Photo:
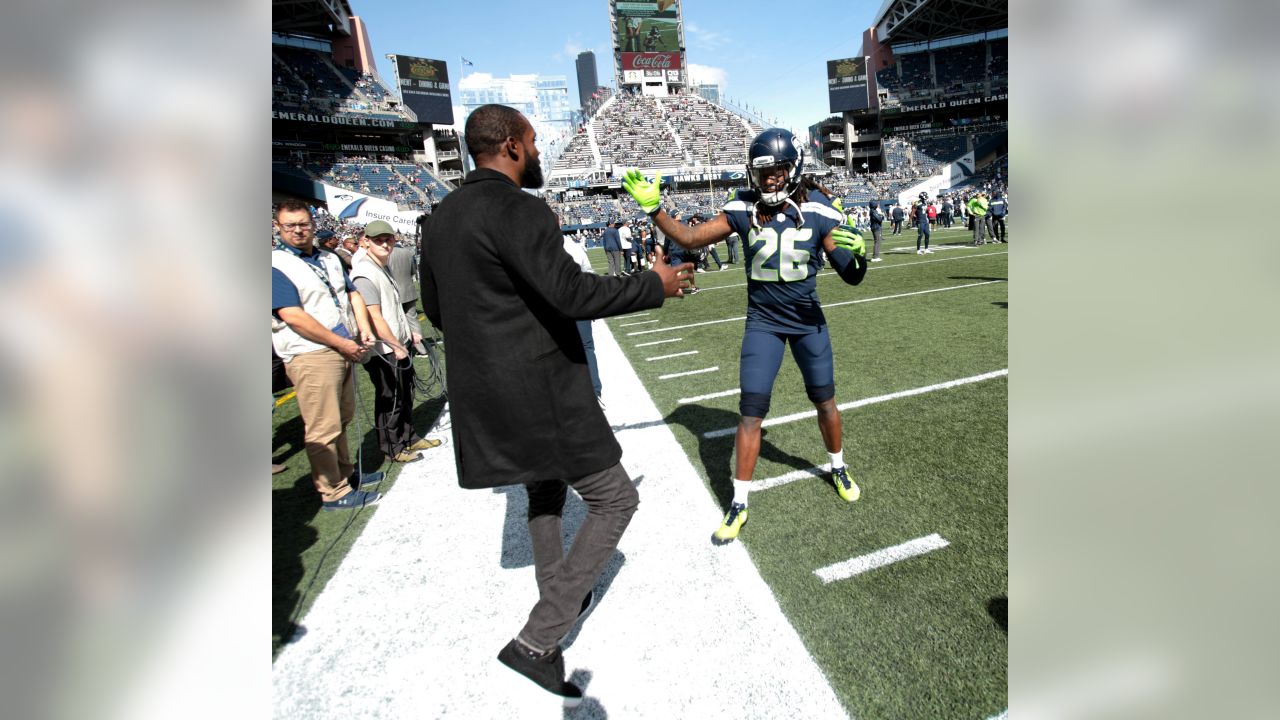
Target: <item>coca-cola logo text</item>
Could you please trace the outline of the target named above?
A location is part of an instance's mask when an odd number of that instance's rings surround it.
[[[676,70],[681,69],[681,59],[679,53],[670,52],[666,53],[623,53],[623,70]]]

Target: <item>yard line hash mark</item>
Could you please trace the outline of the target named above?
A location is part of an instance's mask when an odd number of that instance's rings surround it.
[[[849,578],[867,571],[947,547],[949,542],[936,533],[824,567],[812,572],[826,584]]]
[[[678,342],[682,340],[682,338],[674,338],[670,339],[662,340],[640,343],[633,346],[637,348],[641,347],[645,347],[654,345],[667,343]]]
[[[712,372],[719,370],[719,366],[714,366],[712,367],[689,371],[669,374],[659,376],[659,379],[668,379],[698,374],[702,374]]]
[[[694,351],[689,351],[654,357],[646,358],[646,362],[650,362],[654,361],[699,354],[699,350],[692,350]]]

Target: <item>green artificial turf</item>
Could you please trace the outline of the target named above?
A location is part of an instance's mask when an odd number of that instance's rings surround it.
[[[864,494],[856,504],[842,502],[826,476],[807,478],[752,494],[750,520],[740,535],[759,571],[852,716],[860,718],[985,718],[1007,708],[1007,377],[843,410],[844,458]],[[824,305],[954,287],[959,289],[826,308],[835,359],[838,404],[1007,369],[1007,245],[914,255],[914,236],[903,233],[881,249],[885,259],[855,288],[831,274],[820,276],[817,289]],[[746,287],[742,268],[697,275],[701,294],[668,302],[642,319],[659,322],[633,326],[625,316],[608,323],[715,499],[726,509],[731,495],[733,437],[704,438],[704,432],[737,425],[737,394],[683,404],[678,399],[736,389],[742,320],[684,328],[678,326],[744,316]],[[766,427],[755,479],[769,478],[828,463],[815,418]],[[813,570],[935,533],[947,540],[950,546],[826,585]],[[811,410],[798,369],[788,353],[775,383],[770,418]],[[963,241],[964,232],[935,233],[935,245]],[[718,371],[664,380],[661,375],[709,367]],[[650,362],[646,358],[692,350],[698,354]],[[636,344],[679,337],[682,341],[641,347]],[[708,537],[721,518],[707,517]],[[910,255],[883,252],[909,246]]]

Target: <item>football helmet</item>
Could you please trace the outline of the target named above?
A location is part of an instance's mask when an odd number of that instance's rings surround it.
[[[799,142],[790,131],[779,128],[770,128],[759,134],[751,143],[748,150],[747,173],[750,186],[758,192],[761,200],[765,205],[772,206],[780,205],[800,187],[803,164],[803,150]],[[784,188],[774,192],[766,192],[762,180],[766,173],[780,166],[784,167],[787,173]]]
[[[919,195],[919,199],[923,202],[927,202],[928,200],[928,196],[927,192],[922,191]]]

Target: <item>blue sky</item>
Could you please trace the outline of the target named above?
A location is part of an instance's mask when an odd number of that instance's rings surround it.
[[[803,134],[808,125],[828,116],[825,60],[852,56],[860,50],[862,30],[869,26],[881,0],[761,2],[754,0],[682,0],[687,57],[691,72],[721,83],[722,93]],[[446,60],[456,105],[461,56],[475,64],[465,72],[487,72],[499,77],[523,73],[567,76],[572,102],[576,105],[577,89],[574,59],[582,50],[594,50],[601,84],[612,85],[612,49],[606,0],[555,0],[539,3],[504,0],[466,0],[402,2],[351,0],[352,11],[365,20],[381,74],[390,86],[395,78],[385,54],[392,53]],[[838,16],[832,14],[833,5],[841,8]]]

